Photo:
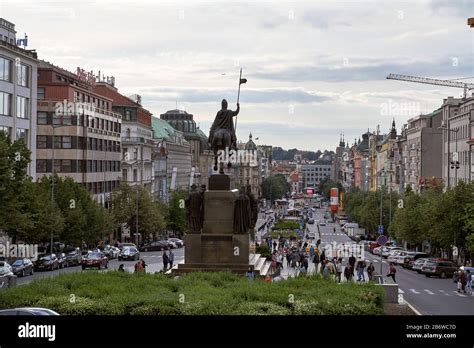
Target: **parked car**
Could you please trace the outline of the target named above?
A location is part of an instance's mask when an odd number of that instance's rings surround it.
[[[15,275],[23,277],[23,276],[28,275],[33,275],[34,271],[34,266],[31,260],[27,258],[23,258],[15,260],[11,266],[12,267],[12,271]]]
[[[164,242],[168,244],[169,249],[177,249],[178,247],[178,245],[174,242],[170,240],[164,240]]]
[[[100,271],[101,268],[108,268],[108,259],[106,255],[104,253],[100,252],[90,252],[82,258],[81,266],[84,271],[87,268],[93,268],[97,267]]]
[[[121,251],[118,258],[119,261],[126,260],[136,260],[140,259],[140,255],[138,250],[136,247],[128,246],[126,247],[124,247]]]
[[[69,251],[66,251],[66,259],[68,267],[71,266],[76,266],[81,264],[82,255],[81,252],[82,251],[78,248],[74,248],[76,249],[69,249]]]
[[[315,222],[315,220],[311,218],[311,219],[308,220],[308,224],[314,224]]]
[[[140,249],[140,251],[146,251],[144,252],[151,251],[158,251],[167,250],[169,249],[169,245],[167,242],[163,241],[153,241],[153,242],[143,245]],[[119,259],[120,261],[120,257],[119,255]]]
[[[136,249],[136,245],[133,243],[119,243],[118,247],[121,251],[124,247],[135,247]]]
[[[51,254],[45,254],[39,255],[38,259],[35,263],[34,265],[35,270],[48,270],[52,271],[56,269],[59,269],[59,261],[55,253]]]
[[[106,245],[103,250],[103,253],[110,259],[114,259],[118,258],[119,252],[120,254],[120,249],[114,246],[108,245]]]
[[[403,256],[399,256],[396,261],[396,263],[400,265],[404,268],[406,268],[411,269],[413,266],[415,261],[421,258],[428,258],[429,255],[423,252],[407,252],[407,254]]]
[[[183,247],[184,245],[184,241],[178,238],[169,238],[167,239],[176,243],[178,247]]]
[[[322,219],[319,223],[319,226],[326,226],[326,222],[323,220]]]
[[[434,275],[436,276],[440,276],[441,278],[452,277],[457,270],[457,266],[451,261],[429,260],[422,266],[421,271],[425,276],[429,277]]]
[[[60,315],[56,312],[52,310],[44,308],[26,307],[24,308],[18,308],[6,309],[0,310],[0,315],[3,316],[13,316],[22,315],[22,316],[26,315],[31,316],[56,316]]]
[[[461,272],[467,272],[465,271],[469,270],[471,274],[474,274],[474,267],[466,266],[460,266],[459,269],[454,272],[453,276],[453,280],[456,284],[458,282]]]
[[[57,254],[58,260],[59,268],[63,268],[68,267],[67,258],[65,253],[59,253]]]

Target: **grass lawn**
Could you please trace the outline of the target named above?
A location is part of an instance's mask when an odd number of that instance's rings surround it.
[[[102,272],[91,271],[61,274],[52,278],[38,280],[31,283],[0,291],[0,309],[24,306],[46,307],[54,310],[63,315],[366,315],[383,314],[383,289],[372,284],[340,283],[322,279],[318,276],[294,278],[285,281],[270,283],[261,280],[249,281],[243,277],[228,273],[190,273],[175,279],[159,274],[142,274],[120,273],[116,271]]]

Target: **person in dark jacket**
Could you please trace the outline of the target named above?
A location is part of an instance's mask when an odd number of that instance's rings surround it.
[[[166,271],[168,268],[169,258],[166,252],[167,251],[163,251],[162,260],[163,258],[163,271]]]
[[[320,258],[321,268],[321,272],[322,274],[324,269],[323,265],[325,265],[326,258],[325,251],[324,249],[321,254],[319,260]]]
[[[347,281],[348,282],[352,281],[353,273],[354,271],[351,265],[349,264],[345,267],[344,271],[344,275]]]
[[[356,259],[352,253],[351,256],[350,256],[348,261],[350,266],[351,266],[352,270],[355,271],[355,267]]]

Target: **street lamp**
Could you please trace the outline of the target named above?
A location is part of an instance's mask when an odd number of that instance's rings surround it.
[[[379,173],[380,179],[381,177],[380,188],[380,219],[379,230],[379,234],[382,234],[383,214],[383,185],[382,178],[386,179],[386,174],[385,169],[381,169],[383,170]],[[382,277],[383,272],[382,265],[382,251],[381,249],[380,256],[380,276]]]
[[[448,132],[448,157],[450,151],[449,151],[451,139],[450,138],[450,132],[452,132],[456,133],[455,151],[452,156],[452,161],[449,163],[451,164],[450,169],[454,169],[455,171],[455,185],[457,185],[457,169],[459,169],[458,150],[458,134],[459,128],[453,129],[450,128],[450,123],[448,119],[447,126],[445,125],[444,120],[440,127],[438,127],[438,129],[447,130]],[[450,170],[448,169],[447,177],[448,179],[448,187],[450,187]],[[454,153],[456,154],[454,157]]]

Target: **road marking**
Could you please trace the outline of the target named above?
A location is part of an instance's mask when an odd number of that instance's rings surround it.
[[[431,295],[433,295],[435,294],[431,291],[427,289],[424,289],[424,291]]]
[[[403,290],[399,288],[398,291],[399,294],[404,294],[404,291]]]
[[[459,296],[462,297],[468,297],[464,294],[460,293],[457,291],[452,291],[455,293]]]
[[[408,289],[415,294],[420,294],[420,292],[419,292],[414,289]]]
[[[439,290],[439,292],[447,296],[451,296],[451,295],[443,290]]]

